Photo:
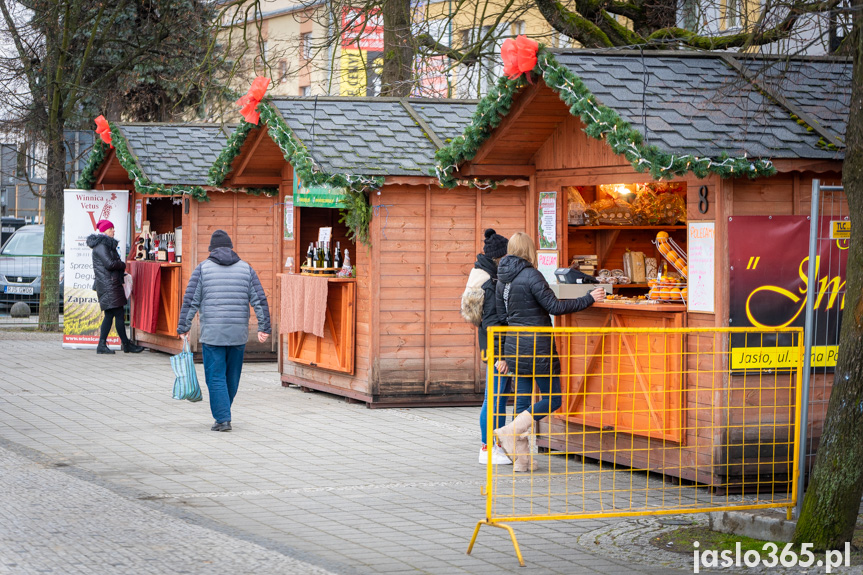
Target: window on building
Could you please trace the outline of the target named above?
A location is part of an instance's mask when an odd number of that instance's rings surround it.
[[[311,87],[309,86],[302,86],[299,88],[300,96],[311,96]]]
[[[302,56],[304,60],[311,60],[312,56],[312,32],[308,32],[301,34],[301,46]]]
[[[733,29],[741,26],[742,14],[742,0],[723,0],[722,6],[723,8],[723,24],[725,29]]]
[[[278,81],[281,82],[285,81],[287,74],[287,61],[284,59],[280,59],[278,66]]]
[[[680,11],[680,24],[682,28],[694,32],[700,30],[701,12],[701,7],[698,0],[681,0]]]

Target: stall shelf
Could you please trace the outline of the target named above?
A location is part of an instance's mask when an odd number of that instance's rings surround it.
[[[842,141],[850,97],[850,60],[793,58],[779,66],[773,58],[744,60],[745,55],[540,50],[532,80],[500,82],[494,93],[477,106],[481,111],[462,135],[439,154],[438,172],[447,186],[460,178],[476,178],[484,184],[519,174],[530,181],[530,203],[536,206],[551,193],[556,195],[555,249],[563,266],[573,255],[595,254],[600,267],[618,266],[627,247],[660,257],[652,241],[662,229],[687,251],[705,228],[709,241],[698,244],[714,259],[703,280],[704,299],[696,304],[645,304],[641,302],[609,302],[563,318],[557,325],[584,327],[729,327],[733,300],[747,295],[732,291],[730,283],[732,263],[729,251],[759,244],[757,237],[735,237],[728,231],[741,216],[804,216],[809,213],[809,191],[814,177],[829,183],[840,183],[844,147]],[[612,457],[615,462],[727,488],[740,484],[758,466],[743,466],[742,456],[756,452],[759,438],[741,433],[742,423],[762,425],[776,435],[769,441],[788,446],[794,398],[788,396],[789,376],[781,373],[763,379],[757,392],[742,390],[742,379],[725,363],[710,381],[692,379],[687,362],[706,338],[670,336],[656,345],[672,350],[672,365],[660,365],[661,379],[646,365],[633,365],[623,337],[606,337],[604,352],[622,363],[602,365],[613,378],[580,379],[570,357],[583,357],[599,343],[564,337],[559,340],[567,407],[542,423],[540,445],[589,457]],[[568,226],[569,189],[594,190],[601,185],[631,186],[665,183],[686,196],[682,221],[663,226],[628,225]],[[665,423],[646,434],[626,431],[647,428],[632,420],[633,405],[657,405],[655,415]],[[724,395],[707,391],[725,387],[730,404],[747,406],[745,421],[722,422]],[[611,385],[624,385],[615,396],[621,407],[592,405],[600,395],[588,391]],[[726,429],[695,444],[696,415]],[[810,410],[809,433],[817,442],[823,423],[823,408]],[[608,446],[615,440],[630,445],[634,460]],[[643,94],[645,76],[663,86]],[[628,286],[626,294],[647,293],[647,285]],[[775,97],[780,71],[786,75],[781,96]],[[791,267],[790,282],[799,281],[797,260]],[[527,229],[539,240],[536,219]],[[830,374],[817,381],[829,391]],[[639,373],[641,390],[627,373]],[[733,438],[735,449],[722,450]],[[791,240],[806,243],[805,234]],[[741,97],[750,105],[735,105]]]

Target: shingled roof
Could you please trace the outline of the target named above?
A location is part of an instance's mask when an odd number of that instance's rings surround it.
[[[127,141],[130,153],[135,157],[144,175],[152,182],[164,185],[194,185],[205,186],[208,182],[208,172],[227,143],[227,134],[221,125],[209,124],[119,123],[117,126]]]
[[[832,137],[844,136],[850,100],[851,62],[837,60],[791,61],[789,76],[783,79],[781,62],[774,61],[733,59],[729,54],[697,54],[681,53],[552,51],[559,62],[579,77],[600,103],[614,110],[644,137],[646,142],[669,152],[717,157],[724,152],[730,155],[769,158],[837,158],[842,154],[819,145],[821,127],[826,125]],[[810,114],[818,124],[811,132],[794,117],[797,108]],[[781,88],[780,94],[774,98],[776,88]]]
[[[434,155],[439,146],[460,133],[468,123],[477,101],[380,98],[310,97],[274,97],[271,101],[296,137],[308,150],[315,162],[323,171],[334,174],[360,174],[368,176],[428,176],[434,167]]]

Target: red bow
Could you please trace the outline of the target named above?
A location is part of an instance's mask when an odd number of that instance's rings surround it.
[[[539,46],[537,42],[521,35],[514,40],[510,38],[504,41],[501,48],[501,55],[504,65],[504,73],[509,79],[514,79],[523,73],[532,71],[537,62],[537,51]]]
[[[113,148],[112,142],[112,138],[109,124],[103,115],[101,115],[94,119],[94,121],[97,125],[96,132],[105,143],[109,144]]]
[[[268,78],[259,75],[253,82],[247,94],[238,99],[235,104],[241,107],[240,113],[248,123],[258,125],[260,115],[256,110],[264,95],[270,82]]]

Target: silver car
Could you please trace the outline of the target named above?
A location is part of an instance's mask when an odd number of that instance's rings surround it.
[[[17,230],[0,249],[0,305],[9,306],[21,300],[36,308],[39,304],[41,289],[43,254],[44,225],[26,225]],[[64,269],[62,254],[60,260],[60,291],[59,296],[61,308],[63,303]]]

